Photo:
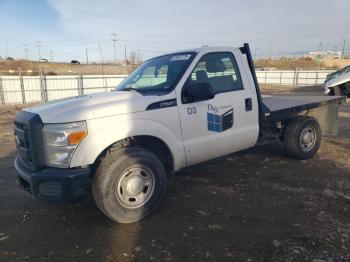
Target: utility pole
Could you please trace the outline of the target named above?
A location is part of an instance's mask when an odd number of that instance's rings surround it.
[[[41,42],[37,41],[36,44],[37,49],[38,47],[38,56],[39,56],[38,60],[42,59],[41,58],[41,48],[40,50],[41,46]]]
[[[100,42],[98,42],[99,51],[100,55],[100,61],[102,65],[103,63],[102,52]]]
[[[318,46],[318,49],[321,53],[323,50],[323,44],[321,41]]]
[[[113,43],[114,51],[114,61],[115,65],[117,63],[116,50],[116,43],[117,39],[116,38],[116,34],[114,33],[112,33],[112,39],[111,39]]]
[[[125,45],[124,48],[124,63],[127,64],[127,45]]]
[[[8,40],[6,40],[6,47],[7,57],[9,57],[9,53],[8,44]]]
[[[254,60],[256,60],[257,56],[257,50],[259,49],[255,48],[254,53]]]
[[[318,47],[319,53],[319,55],[317,55],[318,67],[319,71],[320,69],[321,61],[323,56],[322,54],[323,48],[323,44],[324,43],[320,42]]]
[[[270,37],[269,52],[269,57],[271,61],[272,58],[272,36],[270,33]]]
[[[104,68],[103,63],[102,52],[100,42],[98,42],[99,50],[100,54],[101,66],[101,72],[103,76],[104,82],[104,84],[107,92],[107,86],[106,88],[107,84],[106,86],[106,81],[104,77]]]
[[[50,54],[51,62],[53,62],[53,51],[51,49]]]
[[[88,54],[88,50],[87,47],[85,51],[86,57],[86,64],[89,64]]]
[[[344,55],[345,51],[346,40],[344,37],[343,42],[342,53],[342,57],[344,60],[345,57],[345,53]]]
[[[28,48],[26,43],[24,46],[24,48],[26,60],[28,60]]]

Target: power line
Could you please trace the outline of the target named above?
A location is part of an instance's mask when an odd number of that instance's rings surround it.
[[[179,38],[167,37],[159,39],[151,39],[136,37],[133,33],[127,34],[126,38],[117,39],[117,34],[112,33],[112,39],[113,45],[107,44],[103,46],[105,55],[110,54],[114,51],[114,63],[117,63],[116,47],[117,41],[129,48],[136,48],[144,51],[148,53],[158,53],[173,51],[170,46],[175,46],[178,50],[186,46],[201,45],[205,44],[214,45],[232,45],[231,40],[224,40],[228,37],[233,37],[225,32],[214,32],[214,34],[221,37],[205,38],[202,41],[195,37],[193,38]],[[64,41],[34,42],[34,44],[25,44],[27,49],[23,49],[23,44],[18,47],[14,47],[11,42],[10,48],[12,53],[14,49],[19,53],[26,52],[26,58],[28,55],[29,49],[33,47],[33,49],[37,48],[39,59],[42,58],[41,49],[43,45],[47,48],[55,51],[56,59],[63,54],[71,54],[79,52],[83,53],[85,48],[89,48],[90,61],[99,51],[102,58],[102,47],[103,43],[110,43],[111,39],[108,40],[105,33],[102,40],[96,41],[87,36],[84,40],[78,39]],[[321,33],[309,33],[306,35],[300,32],[297,36],[285,35],[282,31],[280,35],[273,34],[275,39],[272,39],[272,35],[260,35],[254,38],[249,39],[249,35],[244,41],[252,42],[252,44],[257,45],[256,41],[260,41],[260,45],[268,43],[266,52],[271,58],[274,54],[272,47],[278,50],[286,45],[283,43],[287,40],[289,44],[292,42],[299,42],[303,43],[305,38],[315,38],[315,42],[323,41],[324,45],[323,48],[330,44],[331,40],[326,41],[322,36],[333,36],[331,41],[335,42],[335,36],[342,34],[342,38],[336,37],[343,40],[342,47],[342,57],[347,53],[346,42],[344,38],[349,31],[345,32]],[[158,32],[156,33],[142,33],[146,36],[162,34]],[[194,36],[205,34],[205,32],[194,32]],[[7,54],[9,57],[8,43],[6,40],[6,48]],[[259,51],[259,55],[265,53],[260,46]],[[180,36],[186,35],[187,33],[178,32]],[[237,39],[234,44],[237,44],[243,40]],[[97,43],[100,45],[99,49],[95,48]],[[126,57],[124,49],[124,59]],[[232,30],[235,32],[240,30]],[[169,44],[167,49],[167,42]],[[164,34],[170,34],[169,32]],[[274,41],[272,46],[272,40]],[[90,47],[90,45],[95,45]]]
[[[191,36],[195,37],[200,35],[207,36],[209,31],[193,32],[133,32],[129,32],[123,33],[129,36],[123,41],[151,43],[168,42],[172,43],[176,42],[182,42],[193,43],[197,40],[192,41],[187,39],[187,36]],[[315,27],[320,25],[313,23],[311,24],[294,25],[287,31],[296,33],[301,30],[305,31],[305,25],[311,28],[307,31],[307,35],[303,34],[296,36],[281,36],[279,35],[278,40],[280,41],[282,37],[284,40],[291,41],[298,41],[299,39],[312,38],[322,36],[328,36],[342,35],[350,33],[349,31],[345,31],[339,32],[311,34],[309,32]],[[59,40],[43,42],[46,46],[79,46],[89,44],[94,45],[98,42],[92,40],[95,39],[104,38],[108,35],[104,34],[97,34],[73,39],[69,40]],[[211,34],[219,35],[220,37],[231,38],[232,33],[238,33],[240,32],[256,34],[261,34],[265,35],[266,29],[258,29],[250,30],[239,28],[231,30],[231,29],[224,32],[221,31],[211,32]],[[156,36],[160,36],[161,38],[157,40],[146,40],[140,41],[140,34],[147,37]],[[282,34],[286,32],[285,28],[282,30],[278,28],[277,30],[273,28],[274,26],[272,25],[272,30],[270,30],[270,33],[277,34]],[[169,39],[168,37],[164,37],[165,35],[174,36],[186,36],[186,40],[174,39]],[[260,38],[250,39],[243,39],[246,41],[254,41],[267,39],[269,38],[265,36]],[[11,51],[15,48],[23,50],[22,44],[17,47],[11,44]],[[215,40],[215,42],[229,43],[232,40]],[[36,42],[28,45],[30,47],[36,47]],[[100,43],[110,41],[110,39],[106,40],[100,40]],[[137,36],[136,40],[133,36]]]

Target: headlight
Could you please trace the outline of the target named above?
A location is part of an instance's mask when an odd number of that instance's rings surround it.
[[[87,131],[86,122],[82,121],[83,122],[78,122],[62,124],[45,124],[43,130],[44,147],[46,163],[50,166],[64,168],[69,167],[69,163],[72,155],[74,151],[77,146],[87,135]]]

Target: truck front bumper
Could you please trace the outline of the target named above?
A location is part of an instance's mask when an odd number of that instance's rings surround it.
[[[68,169],[52,168],[48,168],[38,171],[31,171],[23,166],[18,158],[15,159],[15,168],[18,173],[17,177],[20,187],[34,196],[37,200],[54,204],[70,204],[75,203],[82,199],[86,193],[86,189],[89,187],[91,180],[91,168],[74,168]]]

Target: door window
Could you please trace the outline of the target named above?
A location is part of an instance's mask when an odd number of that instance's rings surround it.
[[[205,55],[201,58],[191,74],[186,83],[190,85],[196,83],[206,83],[210,84],[215,94],[226,92],[234,91],[243,90],[243,86],[237,63],[232,53],[228,52],[220,52],[216,53],[210,53]]]

